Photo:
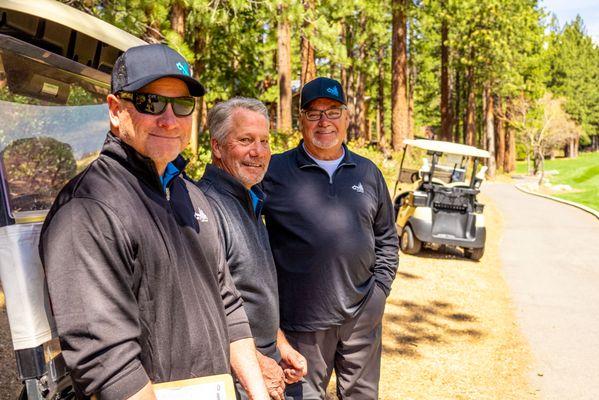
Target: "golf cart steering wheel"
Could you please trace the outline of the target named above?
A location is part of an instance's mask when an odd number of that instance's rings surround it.
[[[412,183],[414,183],[418,181],[419,179],[419,173],[417,172],[415,172],[411,174],[410,179]]]

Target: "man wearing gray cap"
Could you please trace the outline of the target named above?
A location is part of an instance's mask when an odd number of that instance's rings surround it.
[[[391,200],[382,173],[371,161],[352,152],[343,143],[347,136],[348,116],[343,89],[335,79],[317,78],[304,86],[301,92],[300,126],[303,139],[297,147],[285,153],[273,156],[262,186],[266,197],[264,213],[276,267],[279,288],[281,325],[291,345],[307,359],[308,372],[303,383],[289,386],[287,393],[297,399],[323,399],[333,370],[337,379],[337,393],[340,399],[368,400],[377,399],[380,370],[382,317],[386,298],[391,289],[398,263],[398,242]]]
[[[189,66],[179,54],[164,45],[146,45],[129,49],[117,59],[112,76],[112,93],[108,97],[110,129],[99,157],[63,188],[46,218],[40,242],[40,252],[47,276],[48,288],[64,355],[78,395],[82,397],[92,396],[102,399],[156,399],[150,384],[234,372],[253,399],[269,399],[257,362],[251,333],[241,300],[228,271],[213,212],[203,194],[183,173],[186,162],[179,154],[188,143],[191,131],[191,119],[196,97],[204,95],[203,86],[190,76]]]

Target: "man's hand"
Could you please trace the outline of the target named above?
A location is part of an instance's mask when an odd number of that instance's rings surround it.
[[[277,337],[277,346],[281,355],[281,360],[280,364],[285,375],[285,384],[292,384],[298,382],[301,378],[307,374],[307,360],[289,344],[283,332],[279,329]]]
[[[245,338],[230,343],[231,361],[231,367],[234,373],[245,390],[250,400],[269,400],[270,398],[264,382],[256,356],[256,350],[254,344],[253,338]]]
[[[281,367],[277,363],[276,361],[269,357],[265,356],[258,352],[256,352],[262,375],[266,385],[266,387],[271,398],[277,400],[284,400],[285,380],[285,375]]]

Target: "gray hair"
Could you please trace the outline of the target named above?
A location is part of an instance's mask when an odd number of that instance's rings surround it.
[[[218,143],[223,143],[225,139],[230,132],[231,126],[231,117],[236,109],[243,109],[259,113],[264,116],[268,124],[269,120],[269,115],[266,106],[260,101],[253,98],[235,97],[224,102],[219,103],[212,108],[208,113],[207,118],[207,123],[211,138],[215,139]]]

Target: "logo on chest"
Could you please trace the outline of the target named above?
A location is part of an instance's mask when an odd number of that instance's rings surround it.
[[[361,182],[360,181],[357,185],[353,185],[352,188],[354,190],[358,193],[364,193],[364,189]]]
[[[197,211],[194,214],[195,219],[199,221],[200,222],[208,222],[208,219],[205,213],[202,209],[198,207]]]

